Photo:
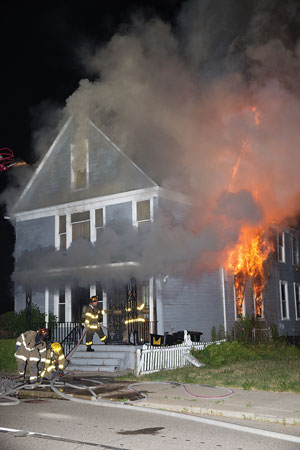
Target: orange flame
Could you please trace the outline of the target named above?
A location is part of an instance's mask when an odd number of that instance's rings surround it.
[[[260,123],[261,122],[260,117],[260,113],[257,108],[258,107],[254,106],[251,109],[251,110],[254,114],[254,120],[256,125],[258,126]]]
[[[234,273],[234,283],[236,298],[236,308],[238,317],[242,316],[243,311],[245,284],[248,278],[253,278],[253,287],[256,305],[256,313],[257,317],[262,317],[262,295],[264,287],[267,281],[267,277],[264,264],[270,254],[274,249],[273,243],[266,235],[263,229],[255,229],[251,227],[243,227],[239,241],[234,248],[229,253],[226,267]]]

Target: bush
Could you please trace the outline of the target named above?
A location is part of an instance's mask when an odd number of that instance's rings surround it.
[[[13,311],[8,312],[0,315],[0,330],[5,331],[11,331],[11,337],[17,338],[20,334],[27,330],[26,308],[17,313]],[[44,326],[45,322],[45,314],[40,311],[37,305],[33,304],[31,310],[31,322],[36,328],[39,326]],[[49,322],[53,323],[57,322],[55,317],[51,312],[49,315]]]
[[[17,366],[16,359],[14,355],[15,351],[15,347],[16,343],[15,339],[11,339],[5,340],[1,339],[3,340],[0,340],[0,372],[11,373],[16,372],[17,368]]]
[[[231,342],[227,342],[219,344],[212,344],[208,346],[203,350],[192,350],[191,352],[197,359],[208,367],[213,368],[217,368],[222,366],[228,364],[240,361],[243,362],[253,360],[260,360],[264,359],[275,360],[287,360],[296,358],[300,359],[300,349],[295,346],[282,343],[280,345],[276,344],[254,344],[248,345],[235,341]]]

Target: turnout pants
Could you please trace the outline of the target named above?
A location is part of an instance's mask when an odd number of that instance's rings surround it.
[[[17,363],[19,375],[21,376],[25,376],[26,368],[29,372],[30,382],[37,380],[38,370],[38,363],[41,359],[38,349],[34,349],[31,351],[26,350],[22,345],[18,350],[15,355]]]
[[[106,336],[103,332],[101,326],[100,326],[96,329],[91,329],[87,328],[86,341],[86,345],[87,347],[91,347],[93,344],[93,339],[94,333],[98,334],[99,337],[101,341],[105,341],[106,337]]]

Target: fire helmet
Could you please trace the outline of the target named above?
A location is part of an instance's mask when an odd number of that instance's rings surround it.
[[[56,354],[58,354],[62,352],[62,347],[60,343],[59,342],[55,342],[51,344],[51,350]]]
[[[98,297],[99,296],[95,295],[91,297],[90,296],[90,301],[93,302],[98,302]]]
[[[38,333],[39,338],[43,341],[47,341],[49,338],[49,330],[46,328],[39,328]]]

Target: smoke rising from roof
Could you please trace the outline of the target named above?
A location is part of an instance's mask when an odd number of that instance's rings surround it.
[[[136,248],[136,239],[128,236],[126,241],[134,254],[139,255],[145,274],[153,273],[153,268],[171,270],[175,262],[191,260],[207,266],[220,264],[227,248],[237,241],[241,224],[265,225],[298,215],[300,191],[298,176],[300,161],[300,141],[299,124],[300,114],[299,87],[300,45],[296,40],[300,14],[298,1],[287,1],[191,0],[184,4],[174,28],[156,17],[148,21],[135,17],[130,25],[116,33],[106,46],[81,53],[83,65],[94,81],[82,79],[78,88],[67,100],[65,114],[74,116],[78,125],[77,140],[81,143],[85,136],[85,121],[88,116],[131,158],[161,186],[187,194],[192,202],[191,214],[182,226],[168,227],[167,221],[158,224],[143,243],[144,249]],[[119,248],[118,237],[114,236],[112,247],[107,249],[107,262],[112,261],[112,249]],[[233,178],[233,169],[239,160],[238,168]],[[83,249],[78,248],[78,255],[83,256]],[[102,263],[102,258],[94,257],[95,261]],[[85,250],[92,261],[91,253]]]

